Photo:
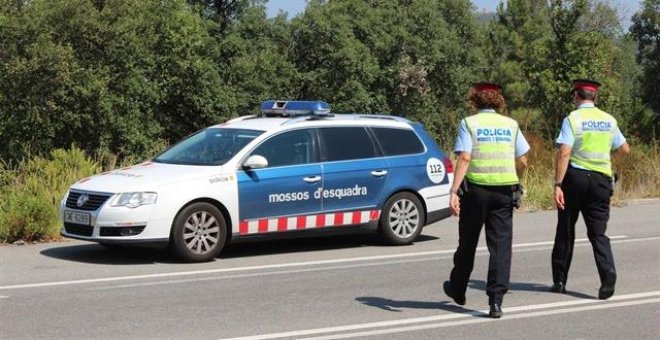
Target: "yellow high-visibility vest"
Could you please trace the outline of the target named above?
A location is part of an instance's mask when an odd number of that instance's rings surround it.
[[[472,141],[471,160],[466,176],[469,181],[476,184],[489,186],[510,185],[520,183],[516,172],[515,163],[515,150],[516,140],[519,129],[517,122],[511,118],[495,113],[482,112],[465,118],[466,125],[471,134]]]
[[[614,138],[614,132],[617,128],[617,122],[611,115],[595,107],[586,107],[574,111],[568,116],[568,120],[575,138],[571,154],[570,161],[575,164],[586,169],[602,173],[608,176],[612,177],[612,169],[610,156],[612,143]]]

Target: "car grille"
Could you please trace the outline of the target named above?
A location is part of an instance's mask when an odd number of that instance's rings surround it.
[[[96,210],[108,200],[112,196],[109,194],[95,194],[80,192],[71,191],[68,196],[66,202],[66,207],[79,210],[92,211]],[[88,199],[82,206],[78,206],[77,203],[79,197],[84,194],[88,195]]]
[[[65,221],[64,226],[65,230],[67,234],[83,236],[91,237],[93,232],[93,226],[83,225],[66,222]]]

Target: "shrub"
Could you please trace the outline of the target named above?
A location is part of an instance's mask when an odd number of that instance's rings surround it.
[[[0,240],[4,242],[13,242],[17,240],[34,241],[41,240],[57,239],[58,229],[56,222],[57,218],[57,211],[53,205],[49,203],[43,192],[35,195],[26,191],[10,190],[10,193],[6,197],[0,213]]]
[[[99,164],[86,156],[84,152],[74,146],[67,150],[58,149],[51,152],[48,158],[34,157],[26,161],[21,162],[16,168],[10,171],[3,165],[0,181],[2,185],[0,189],[0,242],[13,242],[17,240],[34,241],[57,239],[59,230],[58,213],[59,204],[71,184],[80,179],[101,171]]]

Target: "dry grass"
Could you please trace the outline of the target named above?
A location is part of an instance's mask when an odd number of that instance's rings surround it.
[[[613,162],[615,171],[619,174],[619,180],[615,187],[615,193],[613,197],[613,204],[618,205],[623,204],[626,200],[644,198],[660,197],[660,144],[651,145],[637,144],[631,140],[631,153],[625,157],[614,157]],[[529,168],[522,181],[526,191],[526,196],[524,202],[524,210],[531,211],[554,208],[553,192],[554,172],[554,162],[555,152],[554,145],[535,136],[527,136],[530,143],[531,149],[529,155]]]
[[[660,144],[649,145],[637,144],[633,140],[631,143],[631,152],[627,157],[623,158],[614,157],[614,167],[620,176],[620,180],[615,189],[615,197],[619,200],[660,197]]]

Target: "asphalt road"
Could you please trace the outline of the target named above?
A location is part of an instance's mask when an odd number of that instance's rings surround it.
[[[0,247],[0,338],[101,338],[216,339],[242,337],[254,339],[301,338],[431,339],[446,338],[479,339],[660,339],[660,203],[613,208],[608,234],[611,238],[619,276],[615,296],[605,302],[596,299],[599,283],[591,249],[582,221],[578,225],[574,258],[565,295],[550,293],[550,256],[556,219],[555,211],[515,214],[514,229],[514,249],[510,292],[504,298],[504,318],[496,320],[484,317],[488,307],[484,289],[488,257],[482,237],[465,307],[456,306],[442,293],[441,283],[448,277],[457,240],[457,218],[451,218],[427,227],[419,241],[410,246],[387,247],[372,235],[362,235],[253,243],[230,246],[217,261],[199,264],[180,263],[165,252],[150,250],[108,250],[96,244],[76,241],[34,245]]]

